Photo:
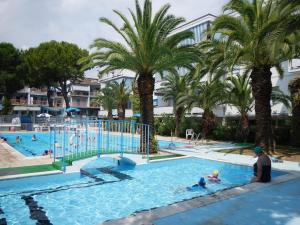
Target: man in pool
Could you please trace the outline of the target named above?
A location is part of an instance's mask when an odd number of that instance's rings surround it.
[[[16,139],[16,143],[20,143],[22,140],[23,139],[19,136],[17,136]]]
[[[32,136],[32,141],[37,141],[37,138],[35,134]]]
[[[201,187],[202,188],[206,188],[206,182],[204,178],[205,177],[201,177],[197,184],[195,184],[191,187],[187,187],[186,190],[190,191],[194,191],[198,189],[197,188]]]
[[[271,161],[269,157],[265,154],[262,147],[258,146],[254,149],[255,154],[258,158],[256,163],[253,166],[254,172],[254,176],[251,180],[251,182],[270,182],[271,180]]]

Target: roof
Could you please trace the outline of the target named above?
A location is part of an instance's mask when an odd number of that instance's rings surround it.
[[[177,27],[174,31],[174,33],[185,30],[189,29],[203,23],[207,23],[206,22],[214,20],[216,17],[215,15],[211,14],[206,14],[202,16],[188,22]]]

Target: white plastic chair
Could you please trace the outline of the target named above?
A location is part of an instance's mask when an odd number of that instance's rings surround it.
[[[193,129],[186,129],[186,140],[190,139],[189,138],[189,136],[192,141],[194,138],[194,136],[195,134]]]

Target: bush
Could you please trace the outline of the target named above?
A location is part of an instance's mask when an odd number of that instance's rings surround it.
[[[237,127],[236,126],[222,125],[220,122],[215,128],[213,131],[212,137],[211,138],[213,139],[225,141],[233,141],[235,140],[236,132]]]
[[[171,132],[172,132],[174,136],[175,126],[175,118],[173,117],[168,116],[164,116],[160,118],[155,118],[155,128],[156,134],[164,136],[171,136]]]
[[[195,117],[184,117],[182,120],[181,126],[180,129],[180,137],[181,137],[185,138],[186,134],[186,130],[189,129],[193,129],[195,133],[199,134],[202,130],[202,127],[201,118]]]

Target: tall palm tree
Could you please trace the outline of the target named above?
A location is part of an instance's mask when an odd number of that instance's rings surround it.
[[[125,118],[125,111],[127,104],[129,100],[130,94],[131,91],[126,87],[126,83],[124,78],[120,83],[119,83],[115,81],[110,84],[110,86],[114,92],[115,96],[116,106],[117,104],[118,117],[120,120],[124,120]]]
[[[252,109],[254,101],[253,97],[252,96],[251,89],[249,81],[250,81],[249,77],[246,75],[238,75],[236,76],[231,76],[227,78],[226,83],[226,95],[227,97],[225,102],[232,106],[236,107],[240,115],[239,129],[237,131],[236,135],[238,139],[246,141],[245,140],[247,139],[249,132],[249,127],[248,112]]]
[[[194,107],[198,107],[204,110],[202,117],[202,136],[205,140],[211,133],[215,125],[215,116],[212,110],[217,106],[223,104],[224,92],[224,86],[220,80],[216,79],[208,79],[207,81],[199,82],[199,80],[194,80],[188,88],[188,92],[179,97],[178,104],[180,106],[187,105],[188,110]]]
[[[272,91],[271,96],[272,106],[276,105],[277,104],[281,103],[288,109],[292,108],[291,107],[291,98],[290,96],[285,94],[278,86],[274,86],[273,88],[272,86]]]
[[[252,91],[255,101],[256,127],[256,144],[264,145],[266,150],[273,149],[273,137],[271,125],[271,108],[270,104],[272,88],[271,77],[272,75],[271,68],[275,67],[281,75],[282,73],[280,63],[286,60],[293,55],[294,45],[299,44],[299,39],[294,38],[299,31],[300,24],[299,17],[299,12],[300,2],[295,0],[288,1],[284,0],[280,1],[276,0],[254,0],[250,1],[242,0],[231,0],[223,9],[227,12],[232,12],[238,16],[228,15],[224,15],[220,16],[214,21],[212,29],[214,38],[218,38],[221,33],[221,39],[226,42],[226,47],[225,52],[229,52],[234,56],[230,63],[232,67],[238,65],[245,69],[246,72],[250,73]]]
[[[291,93],[292,107],[292,124],[291,141],[292,145],[296,147],[300,147],[300,102],[300,78],[296,78],[289,82],[289,89]]]
[[[178,102],[179,97],[186,93],[188,89],[187,88],[189,82],[188,81],[188,77],[187,75],[183,76],[181,76],[176,72],[168,74],[163,80],[162,87],[162,88],[158,90],[158,93],[160,93],[165,101],[172,100],[173,102],[173,111],[175,115],[175,124],[176,122],[175,130],[175,134],[178,138],[180,135],[180,125],[183,117],[186,110],[186,107],[183,105],[179,105]]]
[[[129,9],[132,21],[131,23],[120,11],[113,10],[121,19],[123,23],[120,29],[113,22],[106,18],[101,18],[100,20],[111,27],[122,37],[125,44],[101,38],[95,40],[91,47],[95,47],[95,52],[88,58],[81,60],[81,63],[86,64],[83,69],[94,67],[100,68],[100,74],[104,74],[119,69],[126,69],[135,72],[137,77],[138,91],[140,98],[141,122],[150,125],[150,151],[152,153],[154,124],[153,104],[154,78],[154,74],[166,71],[172,71],[176,67],[181,67],[190,68],[190,63],[196,61],[197,52],[192,45],[180,45],[182,41],[188,38],[193,38],[193,33],[190,31],[174,32],[177,27],[185,21],[183,18],[178,18],[168,13],[170,6],[169,4],[163,6],[153,15],[151,0],[145,0],[142,9],[138,0],[135,0],[135,12]]]
[[[107,84],[104,88],[100,89],[100,90],[97,95],[93,100],[93,103],[97,104],[100,108],[101,105],[108,113],[107,116],[109,120],[113,120],[113,116],[112,112],[113,108],[117,105],[116,102],[115,90],[111,84]]]

